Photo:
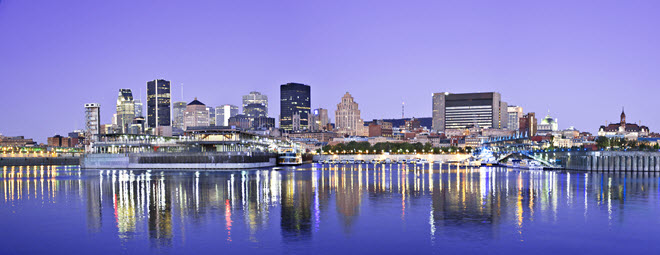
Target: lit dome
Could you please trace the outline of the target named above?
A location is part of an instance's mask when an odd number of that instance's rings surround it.
[[[549,115],[548,115],[542,120],[541,124],[545,124],[549,125],[550,124],[556,124],[557,122],[556,120]]]

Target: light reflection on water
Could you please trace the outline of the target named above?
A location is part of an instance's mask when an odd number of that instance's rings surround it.
[[[76,167],[3,167],[0,179],[1,192],[0,215],[7,230],[2,236],[0,251],[17,252],[66,250],[67,235],[80,237],[72,244],[102,253],[125,251],[159,252],[164,251],[205,251],[219,249],[238,251],[257,249],[262,253],[279,253],[295,251],[325,253],[340,251],[396,252],[413,245],[420,251],[442,251],[446,249],[468,251],[516,249],[575,248],[590,244],[610,252],[618,248],[629,250],[653,248],[646,241],[659,233],[658,203],[660,196],[659,173],[603,173],[514,170],[503,168],[467,168],[412,165],[322,165],[315,164],[292,169],[219,172],[197,171],[131,171],[125,170],[81,171]],[[34,240],[64,240],[40,247],[29,245]],[[607,241],[614,238],[628,242],[632,247],[614,246]],[[48,224],[42,223],[54,218],[59,220]],[[85,227],[74,228],[81,222]]]

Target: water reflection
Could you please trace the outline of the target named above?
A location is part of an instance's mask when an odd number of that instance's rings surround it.
[[[0,203],[3,209],[33,200],[47,205],[61,200],[78,201],[86,208],[86,226],[90,233],[112,230],[120,240],[138,239],[145,235],[156,247],[168,247],[176,243],[186,244],[187,236],[195,236],[209,224],[220,223],[223,242],[259,242],[272,237],[263,233],[280,233],[282,243],[314,242],[314,236],[325,228],[334,229],[333,221],[339,223],[338,228],[347,236],[359,231],[358,226],[377,227],[381,224],[403,225],[416,222],[425,222],[425,234],[432,243],[439,239],[486,240],[511,237],[517,241],[525,241],[529,236],[526,229],[536,222],[555,224],[562,221],[561,217],[579,212],[585,219],[605,217],[609,226],[626,221],[625,205],[632,199],[637,204],[657,204],[659,196],[658,173],[608,173],[562,172],[527,170],[520,171],[503,168],[467,168],[454,165],[441,169],[437,166],[365,165],[313,165],[303,168],[278,171],[268,170],[225,172],[81,171],[74,167],[3,167],[0,185],[3,199]],[[372,213],[363,215],[366,207]]]

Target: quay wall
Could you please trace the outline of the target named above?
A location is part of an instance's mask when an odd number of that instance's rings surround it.
[[[253,153],[226,152],[222,153],[157,153],[113,154],[91,154],[85,155],[81,161],[81,168],[86,169],[243,169],[269,167],[276,165],[276,154],[266,153]]]
[[[556,159],[562,168],[570,170],[595,171],[614,172],[660,172],[660,152],[624,151],[596,151],[580,152],[572,151],[570,152],[545,152],[533,153],[535,157],[540,157],[547,160],[552,160]]]
[[[38,165],[36,166],[43,165],[80,165],[80,157],[0,157],[0,166],[27,166],[25,165],[33,166]]]
[[[404,160],[418,159],[426,159],[430,162],[437,161],[441,161],[445,162],[452,161],[462,161],[467,159],[472,155],[466,154],[392,154],[388,155],[384,154],[345,154],[343,155],[314,155],[313,159],[314,161],[323,160],[361,160],[370,161],[374,159],[377,160],[383,160],[388,158],[392,160],[400,161],[406,159]]]

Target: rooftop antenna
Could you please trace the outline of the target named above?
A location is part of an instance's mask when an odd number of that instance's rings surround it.
[[[405,103],[406,102],[402,101],[402,119],[406,117],[403,117],[406,115],[404,114],[405,112]]]

